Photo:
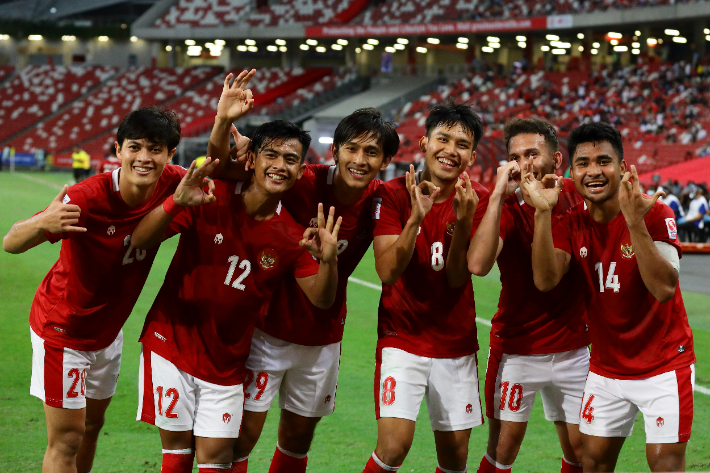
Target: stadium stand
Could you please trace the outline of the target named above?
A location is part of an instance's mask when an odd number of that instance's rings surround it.
[[[116,73],[117,69],[112,67],[94,66],[28,66],[13,77],[0,90],[0,140],[5,140],[20,131],[31,126],[87,92]]]
[[[364,10],[369,4],[369,0],[286,0],[275,4],[262,7],[257,11],[249,15],[247,22],[253,27],[282,26],[300,24],[347,24]]]
[[[166,14],[156,20],[154,26],[160,28],[171,28],[179,25],[195,27],[210,27],[238,23],[251,11],[252,0],[180,0],[172,6]]]
[[[72,103],[70,107],[44,122],[38,124],[35,128],[12,140],[11,145],[18,149],[29,150],[42,147],[52,153],[65,152],[76,143],[85,141],[115,128],[125,114],[140,107],[163,103],[217,74],[219,68],[173,68],[130,68],[88,96]]]

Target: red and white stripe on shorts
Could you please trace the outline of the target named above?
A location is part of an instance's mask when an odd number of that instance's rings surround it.
[[[142,363],[139,368],[139,381],[138,385],[139,391],[139,401],[138,416],[137,420],[145,422],[150,424],[155,425],[155,403],[151,360],[151,351],[143,348],[141,350]]]
[[[692,426],[693,414],[693,386],[692,382],[693,372],[693,365],[675,370],[678,386],[679,410],[679,419],[678,442],[686,442],[690,439]]]

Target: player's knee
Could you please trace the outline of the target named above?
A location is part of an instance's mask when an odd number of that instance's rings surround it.
[[[667,454],[653,458],[649,457],[648,460],[650,470],[654,472],[685,471],[685,455],[671,454]]]
[[[303,428],[294,430],[288,429],[279,429],[278,440],[281,447],[289,451],[300,453],[306,453],[310,448],[314,434],[314,430],[309,428]]]
[[[391,438],[382,440],[378,438],[378,445],[376,451],[377,456],[387,465],[392,466],[401,465],[406,457],[412,445],[411,441],[402,441],[395,438]]]
[[[85,432],[85,427],[77,425],[75,426],[69,426],[59,429],[55,429],[48,437],[48,449],[57,454],[68,457],[75,457],[81,445]]]
[[[105,417],[104,415],[94,418],[87,418],[85,424],[85,437],[96,439],[100,432],[104,425],[105,421]]]

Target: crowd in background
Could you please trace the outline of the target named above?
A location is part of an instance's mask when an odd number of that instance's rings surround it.
[[[658,190],[662,190],[667,195],[661,200],[673,209],[676,219],[679,239],[683,242],[707,243],[710,239],[710,210],[708,206],[707,195],[707,183],[695,183],[689,182],[686,186],[682,186],[677,180],[673,181],[669,179],[665,184],[660,184],[659,180],[648,187],[646,193],[652,195]]]

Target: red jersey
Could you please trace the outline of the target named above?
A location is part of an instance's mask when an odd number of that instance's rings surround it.
[[[121,161],[116,157],[111,156],[101,161],[98,167],[98,172],[101,173],[108,172],[112,172],[121,167]]]
[[[610,223],[598,223],[590,215],[584,203],[580,203],[564,216],[552,230],[555,247],[563,250],[571,255],[571,269],[581,269],[585,281],[582,287],[586,301],[592,345],[590,370],[602,376],[619,379],[644,379],[695,363],[692,333],[690,329],[679,286],[670,302],[661,303],[650,293],[644,284],[637,264],[627,225],[621,212]],[[668,206],[658,201],[644,219],[652,240],[670,243],[680,252],[674,213]]]
[[[577,288],[583,283],[580,272],[570,271],[564,276],[558,286],[551,292],[542,293],[535,287],[532,270],[532,249],[535,208],[526,204],[519,189],[506,199],[501,216],[500,237],[505,242],[497,259],[502,287],[497,311],[492,320],[490,346],[508,354],[530,355],[563,352],[589,345],[589,338],[586,332],[586,311],[582,294]],[[564,185],[557,204],[553,210],[553,222],[582,200],[581,195],[577,193],[572,179],[564,179]]]
[[[34,297],[29,321],[33,331],[51,345],[85,351],[95,351],[105,348],[113,342],[130,314],[143,287],[158,249],[136,250],[130,244],[130,235],[143,217],[173,193],[186,171],[177,165],[166,165],[149,201],[138,207],[130,207],[122,200],[118,187],[120,170],[95,175],[69,188],[63,203],[77,205],[82,209],[78,225],[87,229],[85,233],[45,233],[51,244],[63,239],[59,259],[44,278]]]
[[[283,278],[290,273],[300,279],[318,273],[318,262],[298,244],[304,231],[280,204],[275,214],[268,220],[258,221],[247,215],[243,205],[241,190],[245,182],[230,182],[215,180],[217,202],[183,210],[172,222],[168,234],[181,233],[179,244],[162,286],[148,314],[140,339],[144,346],[172,363],[180,369],[202,380],[221,385],[236,385],[243,381],[246,360],[249,354],[254,325],[258,318],[264,316],[270,299]]]
[[[338,235],[338,285],[335,302],[331,308],[325,310],[316,307],[309,301],[292,276],[285,277],[282,284],[275,294],[270,305],[268,315],[258,327],[266,333],[282,340],[301,345],[312,346],[322,346],[341,341],[346,317],[346,291],[348,280],[372,242],[372,222],[371,213],[373,194],[383,181],[373,180],[358,201],[348,206],[339,203],[334,194],[333,181],[336,169],[335,165],[331,166],[314,164],[307,166],[303,175],[286,195],[284,204],[297,222],[304,226],[317,226],[318,203],[322,203],[326,214],[331,206],[335,207],[335,217],[344,217]]]
[[[378,348],[389,347],[398,348],[416,355],[435,358],[451,358],[473,354],[478,350],[473,287],[470,280],[463,286],[455,289],[450,287],[447,280],[445,265],[456,221],[453,205],[454,191],[447,200],[434,204],[420,226],[413,255],[408,265],[394,285],[383,284],[378,314]],[[377,190],[373,208],[375,222],[374,236],[400,234],[411,214],[411,202],[404,175],[387,182]],[[471,182],[479,198],[471,234],[477,229],[488,205],[489,192],[477,182]],[[416,181],[420,183],[420,174],[416,173]]]

